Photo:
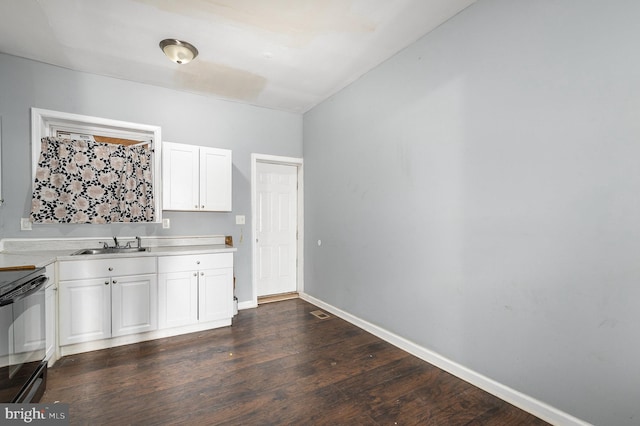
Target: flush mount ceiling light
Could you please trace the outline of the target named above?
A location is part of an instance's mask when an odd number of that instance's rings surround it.
[[[175,39],[164,39],[158,44],[164,53],[170,60],[179,64],[186,64],[198,56],[198,50],[194,46],[189,43]]]

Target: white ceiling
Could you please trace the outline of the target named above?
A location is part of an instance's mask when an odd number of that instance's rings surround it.
[[[473,0],[4,0],[0,0],[0,52],[31,59],[72,69],[293,112],[305,112],[476,1]],[[191,63],[180,65],[168,61],[157,44],[164,38],[175,38],[190,42],[198,48],[199,56]]]

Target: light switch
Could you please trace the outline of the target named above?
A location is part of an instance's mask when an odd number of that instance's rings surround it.
[[[239,225],[244,225],[245,223],[245,216],[243,215],[236,215],[236,224]]]

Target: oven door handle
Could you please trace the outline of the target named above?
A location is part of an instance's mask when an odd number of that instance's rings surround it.
[[[0,306],[8,305],[27,297],[37,292],[48,282],[49,278],[45,275],[41,275],[25,283],[22,287],[30,287],[27,291],[9,299],[4,299],[0,302]]]
[[[28,291],[18,296],[15,300],[19,300],[27,297],[43,288],[45,284],[50,280],[46,275],[42,275],[36,278],[35,278],[27,283],[30,287]]]

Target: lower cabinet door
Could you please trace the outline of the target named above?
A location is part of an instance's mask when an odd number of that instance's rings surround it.
[[[215,269],[200,271],[199,282],[199,321],[204,322],[233,318],[233,268],[222,268],[220,269]]]
[[[198,322],[198,276],[196,271],[184,271],[159,274],[159,328],[169,328],[194,324]]]
[[[85,280],[63,281],[59,282],[59,341],[61,346],[66,345],[103,339],[111,337],[111,291],[109,278],[98,278]]]
[[[120,277],[113,277],[111,281],[111,310],[112,332],[113,337],[156,330],[158,326],[158,291],[157,278],[155,274]]]

